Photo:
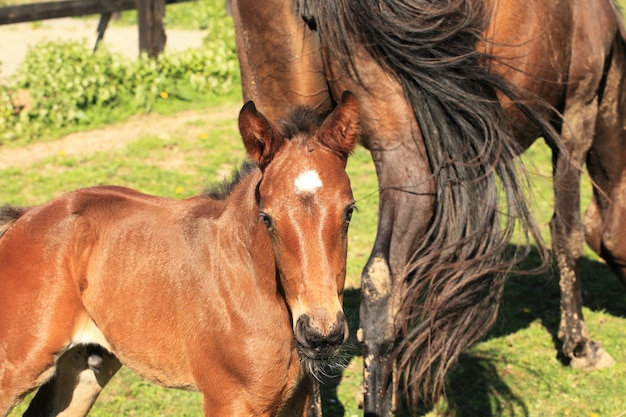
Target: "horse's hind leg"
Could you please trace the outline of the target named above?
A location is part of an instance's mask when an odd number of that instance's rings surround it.
[[[623,202],[610,202],[606,201],[606,197],[597,192],[586,211],[584,223],[585,227],[585,236],[587,243],[591,248],[595,252],[605,260],[607,264],[618,278],[626,285],[626,232],[626,208]],[[611,194],[612,198],[615,194],[621,194],[626,196],[626,184],[620,183],[614,188]]]
[[[61,416],[65,417],[86,416],[101,391],[121,366],[117,358],[99,346],[95,345],[78,345],[68,351],[58,360],[55,374],[52,379],[45,383],[39,390],[33,399],[23,417],[40,417]]]
[[[604,259],[618,277],[626,284],[626,148],[626,130],[624,126],[626,119],[626,52],[626,45],[618,36],[613,45],[612,61],[607,74],[603,97],[599,107],[596,130],[596,137],[587,161],[587,166],[591,177],[598,189],[594,189],[594,197],[585,214],[586,237],[589,246]]]
[[[561,317],[558,336],[563,343],[562,350],[565,356],[571,360],[570,365],[576,368],[592,369],[607,366],[612,363],[612,359],[599,345],[589,338],[588,331],[582,312],[582,298],[580,282],[579,261],[584,243],[583,236],[583,227],[580,216],[580,182],[581,174],[579,168],[583,163],[595,133],[595,122],[598,110],[597,96],[581,87],[583,91],[568,92],[568,103],[563,115],[564,119],[562,141],[569,155],[563,155],[555,150],[553,158],[554,178],[555,213],[550,223],[553,240],[552,247],[560,270],[561,308]],[[589,95],[594,99],[586,99]]]
[[[607,73],[603,56],[598,54],[599,63],[590,61],[587,51],[593,48],[582,48],[585,57],[573,57],[572,63],[579,63],[582,82],[570,92],[568,88],[567,106],[564,114],[563,143],[572,150],[575,161],[581,164],[586,157],[590,177],[599,188],[594,190],[594,198],[585,215],[586,238],[591,247],[602,255],[619,275],[626,260],[626,239],[622,238],[626,223],[626,186],[623,175],[626,164],[625,151],[622,144],[626,137],[623,124],[626,119],[626,104],[623,97],[626,86],[626,47],[618,32],[613,42]],[[582,247],[582,227],[578,216],[580,176],[576,175],[577,182],[567,187],[568,183],[563,177],[574,177],[573,169],[562,168],[560,182],[555,175],[555,190],[556,204],[560,206],[556,214],[569,212],[569,219],[566,214],[560,221],[560,226],[553,220],[553,232],[567,233],[561,242],[573,246],[567,249],[572,257],[566,262],[567,251],[556,254],[561,268],[562,313],[559,337],[564,341],[563,352],[572,359],[571,365],[578,368],[593,369],[610,366],[614,361],[600,346],[588,337],[581,310],[580,277],[572,260],[578,261]],[[576,198],[568,201],[567,191],[575,191]],[[606,50],[603,46],[594,49]]]
[[[604,259],[618,278],[626,285],[626,199],[626,183],[618,181],[610,192],[594,190],[594,196],[585,213],[585,238],[591,249]],[[589,162],[590,170],[593,179],[596,180],[595,171],[596,164]],[[613,200],[608,202],[607,196]],[[599,185],[603,191],[605,188]]]

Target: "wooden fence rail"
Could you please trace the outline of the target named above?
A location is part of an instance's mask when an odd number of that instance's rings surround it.
[[[120,11],[137,9],[138,13],[139,41],[139,50],[147,52],[149,56],[155,57],[162,52],[165,44],[165,32],[163,24],[163,18],[165,14],[165,5],[193,0],[63,0],[47,2],[5,6],[0,7],[0,25],[67,17],[72,17],[96,14],[100,14],[101,18],[98,28],[98,41],[104,35],[111,13]]]

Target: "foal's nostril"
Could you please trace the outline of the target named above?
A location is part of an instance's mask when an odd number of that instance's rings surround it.
[[[296,340],[299,345],[308,347],[309,345],[308,341],[307,334],[310,330],[310,319],[308,315],[303,315],[298,318],[298,320],[296,324],[295,335]]]
[[[342,344],[347,340],[349,333],[346,319],[342,312],[337,313],[337,319],[333,326],[326,334],[322,334],[321,330],[316,327],[311,325],[311,318],[307,315],[301,315],[297,322],[295,333],[296,341],[300,347],[308,350],[310,354],[314,355],[321,358],[334,355]]]
[[[338,346],[344,343],[348,339],[349,335],[349,331],[346,318],[342,312],[337,312],[337,319],[335,324],[329,333],[327,337],[331,342]]]

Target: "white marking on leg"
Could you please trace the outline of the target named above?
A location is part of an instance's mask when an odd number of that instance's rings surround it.
[[[317,172],[313,170],[306,170],[298,176],[294,182],[294,186],[295,186],[298,193],[311,193],[315,191],[322,186],[322,182]]]

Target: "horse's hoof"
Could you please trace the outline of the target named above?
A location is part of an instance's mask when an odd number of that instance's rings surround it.
[[[591,371],[606,368],[611,366],[616,362],[599,344],[592,340],[586,350],[586,355],[578,357],[575,356],[571,358],[570,366],[575,369],[579,369],[587,371]]]

